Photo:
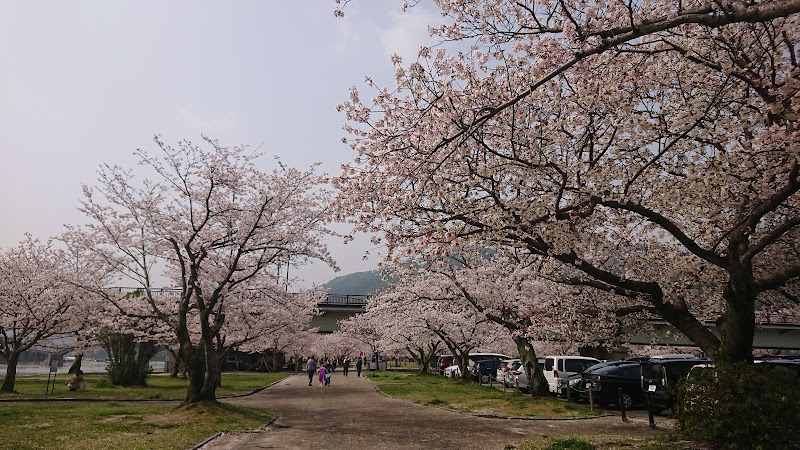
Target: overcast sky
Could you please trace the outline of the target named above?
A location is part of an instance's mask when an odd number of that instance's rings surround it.
[[[421,44],[429,43],[426,25],[442,20],[439,14],[420,5],[403,13],[400,0],[358,0],[348,5],[345,18],[334,18],[334,0],[248,1],[0,1],[0,247],[15,246],[28,232],[43,240],[61,233],[64,224],[80,224],[85,221],[77,209],[82,184],[94,184],[101,162],[135,168],[134,149],[155,149],[152,136],[159,133],[168,144],[185,138],[199,143],[202,132],[226,145],[261,145],[265,155],[278,155],[286,164],[302,168],[319,161],[327,173],[336,174],[340,164],[354,156],[342,142],[344,117],[334,106],[347,98],[349,86],[362,86],[367,75],[381,85],[393,82],[390,54],[396,52],[410,62]],[[320,264],[302,269],[303,286],[323,283],[338,275],[374,269],[381,249],[373,249],[370,259],[362,260],[363,251],[373,247],[365,237],[345,247],[335,240],[328,243],[342,271],[338,274]],[[264,157],[264,169],[271,169],[271,158]]]

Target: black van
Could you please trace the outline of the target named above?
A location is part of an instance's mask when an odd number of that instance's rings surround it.
[[[641,386],[643,391],[650,394],[653,413],[659,413],[665,409],[673,409],[677,385],[684,380],[693,366],[700,364],[707,364],[711,361],[706,358],[683,358],[681,359],[653,359],[641,363]]]

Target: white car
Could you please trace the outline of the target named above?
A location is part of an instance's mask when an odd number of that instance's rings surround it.
[[[543,370],[545,378],[548,382],[550,393],[558,394],[559,383],[560,379],[583,371],[593,365],[601,362],[596,358],[577,356],[546,356]]]
[[[444,376],[450,378],[459,378],[461,377],[461,373],[460,368],[458,365],[451,365],[453,366],[446,367],[444,370]]]

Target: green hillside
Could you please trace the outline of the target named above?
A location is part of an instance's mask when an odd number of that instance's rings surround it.
[[[354,295],[369,295],[374,293],[374,292],[387,286],[377,271],[371,271],[367,272],[359,272],[337,277],[322,286],[331,294]]]

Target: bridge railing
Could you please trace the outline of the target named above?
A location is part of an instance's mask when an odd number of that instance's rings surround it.
[[[328,294],[324,300],[319,303],[321,305],[330,305],[353,306],[366,306],[369,296],[367,295],[348,295],[332,294]]]
[[[333,294],[329,294],[317,304],[322,305],[353,306],[365,307],[370,295],[355,295]],[[175,288],[151,288],[151,293],[166,296],[181,296],[182,290]],[[133,293],[142,293],[145,291],[141,288],[125,287],[114,287],[109,290],[123,295]],[[299,295],[295,293],[294,295]]]
[[[757,322],[763,325],[796,325],[800,324],[800,318],[792,315],[778,314],[771,314],[773,315],[768,315],[757,317]]]

